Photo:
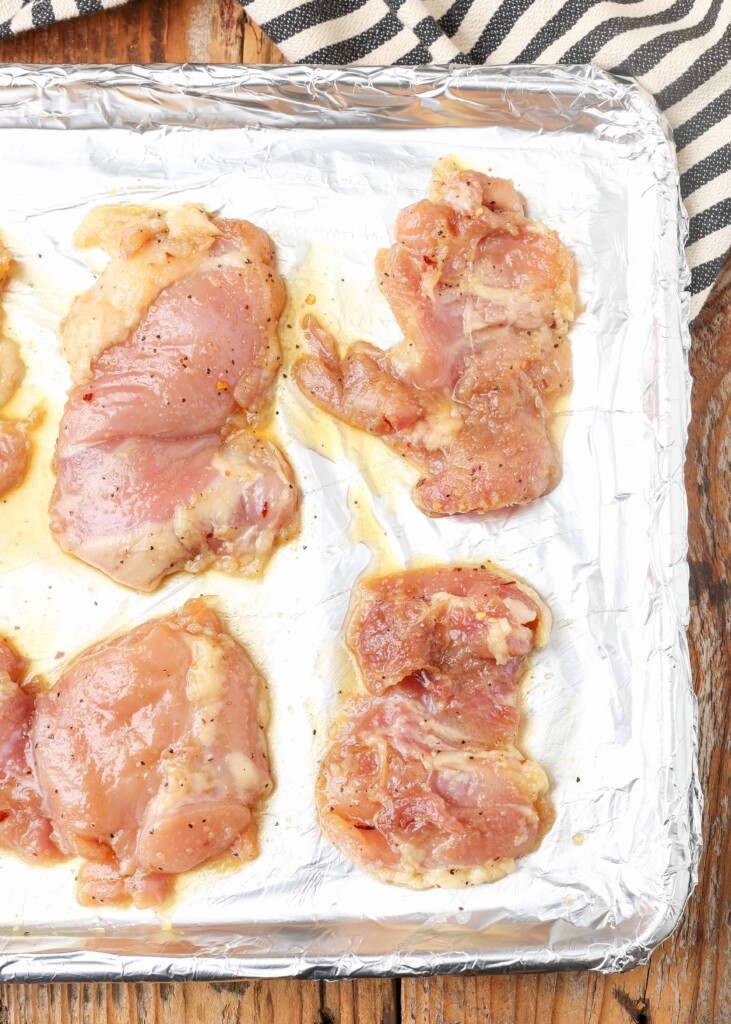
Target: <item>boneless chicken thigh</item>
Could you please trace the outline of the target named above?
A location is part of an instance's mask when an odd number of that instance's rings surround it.
[[[34,698],[5,684],[5,704],[0,704],[0,794],[0,842],[28,856],[78,855],[86,859],[78,874],[77,896],[84,905],[133,901],[139,906],[157,905],[168,893],[174,876],[228,850],[245,860],[257,854],[256,804],[272,787],[264,734],[267,718],[264,682],[244,651],[226,632],[205,599],[190,600],[179,613],[148,622],[84,652],[65,669],[55,686]]]
[[[347,637],[370,695],[349,700],[321,769],[318,784],[318,805],[324,833],[354,862],[381,879],[416,888],[473,884],[496,880],[514,868],[516,859],[535,848],[553,820],[544,770],[523,756],[516,746],[519,721],[516,687],[528,653],[546,641],[551,618],[543,602],[529,588],[490,568],[472,569],[442,568],[409,571],[368,581],[357,590]]]
[[[286,299],[284,285],[276,270],[270,237],[249,222],[212,218],[194,205],[161,213],[138,207],[97,208],[83,221],[76,240],[80,246],[101,245],[111,260],[97,282],[76,300],[61,330],[74,381],[61,422],[55,458],[57,481],[51,503],[51,529],[63,548],[122,583],[141,590],[153,590],[164,576],[177,570],[198,571],[214,563],[231,570],[260,564],[293,527],[298,509],[298,491],[290,465],[278,446],[257,432],[269,417],[273,386],[281,359],[276,327]]]
[[[30,733],[32,725],[34,705],[33,696],[21,688],[26,672],[26,663],[8,642],[0,639],[0,847],[12,850],[28,861],[48,862],[59,858],[60,854],[51,837],[52,827],[42,807],[42,798],[37,786],[34,774]]]
[[[27,420],[12,419],[0,416],[0,497],[20,484],[26,474],[31,452],[31,446],[28,432],[33,423],[33,417]],[[15,342],[7,338],[0,337],[0,410],[4,407],[16,391],[24,375],[24,367]],[[11,266],[11,257],[9,252],[0,242],[0,292],[3,288]]]
[[[294,366],[300,389],[317,405],[350,424],[381,437],[416,466],[421,473],[412,496],[422,511],[435,516],[486,511],[531,501],[552,489],[560,477],[560,463],[549,432],[552,409],[571,386],[571,358],[566,334],[574,317],[573,261],[556,233],[526,216],[522,201],[509,181],[437,165],[431,197],[403,210],[396,221],[394,245],[379,252],[376,262],[377,278],[404,336],[402,341],[386,352],[367,342],[356,342],[342,355],[326,329],[310,316],[302,324],[311,351]]]

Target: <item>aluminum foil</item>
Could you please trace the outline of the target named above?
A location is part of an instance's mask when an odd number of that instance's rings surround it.
[[[0,232],[18,260],[4,303],[5,331],[19,340],[29,371],[10,412],[44,409],[30,478],[1,508],[0,627],[51,681],[72,654],[112,633],[207,593],[269,679],[273,711],[269,737],[277,790],[261,811],[261,856],[237,871],[209,866],[182,880],[173,903],[161,911],[85,910],[74,902],[74,863],[46,870],[0,855],[0,979],[185,979],[291,975],[326,978],[436,972],[630,968],[673,930],[694,884],[701,842],[694,702],[685,634],[689,611],[683,462],[689,406],[686,226],[669,129],[637,84],[585,67],[374,69],[190,66],[176,67],[0,67]],[[177,575],[154,595],[135,595],[60,551],[49,535],[45,511],[52,484],[50,458],[69,377],[56,332],[73,296],[88,286],[104,261],[72,249],[72,233],[88,208],[108,201],[171,205],[189,199],[229,216],[249,218],[272,234],[291,297],[281,328],[286,364],[296,354],[303,311],[319,314],[343,341],[364,338],[386,347],[399,337],[395,322],[374,281],[373,256],[388,241],[397,210],[426,194],[433,162],[446,155],[515,181],[532,214],[556,229],[578,260],[583,311],[572,333],[576,385],[560,421],[565,428],[563,480],[554,492],[531,505],[484,517],[429,520],[409,500],[412,471],[384,445],[330,421],[300,397],[284,367],[277,397],[277,427],[305,493],[302,534],[278,553],[261,579]],[[548,602],[556,618],[550,644],[537,654],[522,686],[522,749],[547,769],[558,818],[540,848],[497,884],[461,890],[413,892],[376,882],[345,860],[319,833],[313,806],[314,779],[340,695],[360,685],[340,639],[350,593],[360,574],[426,561],[474,561],[488,558],[527,579]]]

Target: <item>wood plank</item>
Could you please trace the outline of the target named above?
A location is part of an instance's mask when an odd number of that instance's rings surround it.
[[[369,980],[331,984],[286,980],[214,983],[54,984],[6,986],[0,993],[0,1024],[188,1024],[220,1024],[291,1024],[396,1024],[398,1009],[397,984],[389,980]]]
[[[650,1024],[645,1009],[644,995],[647,967],[625,976],[605,978],[595,974],[528,975],[517,977],[495,977],[407,979],[401,985],[401,1018],[404,1024],[462,1024],[473,1021],[483,1024],[601,1024]],[[652,1024],[675,1024],[675,1018],[653,1017]]]
[[[254,64],[278,64],[287,62],[276,46],[262,30],[247,17],[244,33],[243,48],[243,62]]]
[[[137,0],[124,6],[58,23],[0,42],[0,62],[39,63],[71,63],[182,62],[189,60],[217,63],[228,62],[238,63],[242,61],[245,14],[236,0]]]
[[[166,8],[172,16],[168,16],[165,33],[164,60],[173,62],[188,61],[204,63],[240,63],[243,51],[244,30],[246,19],[243,9],[237,0],[180,0],[176,6]]]

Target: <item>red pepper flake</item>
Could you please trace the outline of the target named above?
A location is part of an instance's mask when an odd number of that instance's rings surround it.
[[[91,402],[93,399],[93,393],[87,393],[82,396],[83,401],[87,402]]]
[[[266,518],[268,514],[268,502],[264,501],[263,503],[262,510],[262,518]]]

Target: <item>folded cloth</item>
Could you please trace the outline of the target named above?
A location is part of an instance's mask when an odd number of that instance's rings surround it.
[[[731,247],[731,0],[508,0],[241,0],[249,16],[277,43],[288,60],[316,64],[420,64],[589,63],[618,74],[631,74],[652,93],[673,127],[681,176],[681,188],[690,221],[687,255],[692,274],[691,316],[695,318]]]
[[[114,7],[126,2],[126,0],[0,0],[0,39],[8,38],[23,31],[47,25],[56,21],[64,20]]]
[[[414,64],[454,62],[464,64],[532,63],[592,63],[611,72],[634,75],[653,95],[673,127],[681,175],[681,188],[691,224],[687,255],[692,273],[691,315],[696,316],[731,247],[731,0],[522,0],[241,0],[249,16],[274,40],[290,61],[319,64]],[[116,5],[121,0],[0,0],[0,38],[57,19]]]

